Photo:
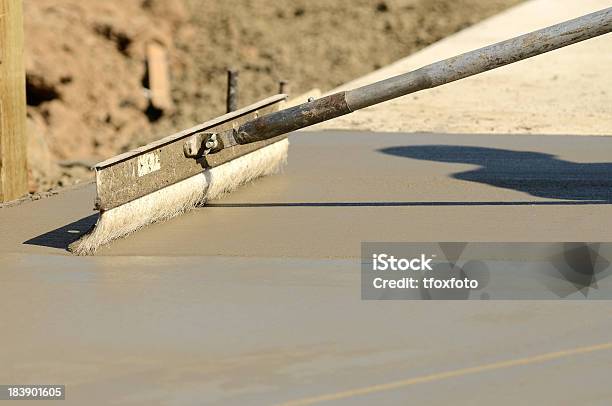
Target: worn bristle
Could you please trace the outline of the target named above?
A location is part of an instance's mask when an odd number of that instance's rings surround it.
[[[224,194],[232,191],[238,187],[259,177],[276,173],[280,171],[286,162],[288,150],[289,140],[285,139],[211,169],[206,170],[196,175],[117,207],[100,213],[96,225],[85,235],[70,245],[69,250],[78,255],[91,255],[101,246],[110,242],[115,239],[128,235],[149,224],[169,219],[187,211],[206,202],[220,197]]]

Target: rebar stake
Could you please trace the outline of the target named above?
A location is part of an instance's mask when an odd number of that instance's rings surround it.
[[[238,78],[239,74],[238,70],[232,69],[228,69],[227,82],[227,88],[226,109],[227,113],[237,110],[238,102]]]

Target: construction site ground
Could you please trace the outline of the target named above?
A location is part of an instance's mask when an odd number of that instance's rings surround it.
[[[375,107],[291,136],[289,163],[284,173],[256,181],[220,200],[164,223],[154,225],[101,249],[95,257],[74,257],[64,248],[94,222],[94,184],[85,185],[39,200],[0,209],[0,268],[3,344],[0,354],[0,382],[66,384],[66,404],[112,404],[151,405],[315,403],[362,404],[416,403],[433,404],[607,404],[612,397],[608,377],[612,363],[612,306],[609,302],[563,301],[361,301],[359,245],[361,241],[611,241],[612,233],[612,141],[612,74],[612,37],[605,36],[492,72]],[[346,86],[366,83],[519,34],[610,6],[609,1],[530,0]]]

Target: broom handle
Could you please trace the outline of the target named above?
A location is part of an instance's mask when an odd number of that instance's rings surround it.
[[[341,116],[366,107],[422,90],[435,87],[487,71],[595,37],[612,32],[612,7],[609,8],[486,47],[431,64],[417,70],[354,89],[337,93],[287,109],[265,115],[244,124],[230,134],[224,134],[223,141],[224,146],[239,144],[246,144],[267,139]]]

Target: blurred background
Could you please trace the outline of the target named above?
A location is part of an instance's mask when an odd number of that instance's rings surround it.
[[[92,178],[89,167],[96,162],[225,113],[226,71],[229,66],[239,70],[239,107],[276,93],[280,79],[289,80],[291,95],[297,95],[314,88],[326,91],[405,56],[521,1],[511,0],[183,0],[24,0],[30,192],[36,194]],[[171,106],[161,109],[151,109],[147,67],[148,47],[152,42],[163,50],[168,70]]]

